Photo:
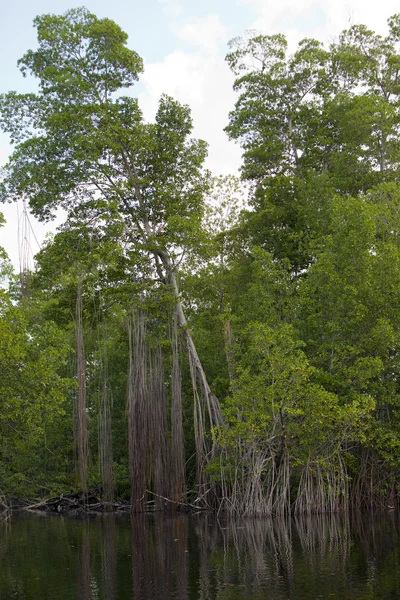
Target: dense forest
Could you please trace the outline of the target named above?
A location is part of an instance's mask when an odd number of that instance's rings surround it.
[[[39,47],[28,51],[18,63],[23,76],[35,77],[36,93],[7,92],[0,97],[0,125],[15,147],[1,174],[0,201],[25,200],[36,217],[46,222],[62,209],[66,220],[36,256],[36,269],[15,276],[5,253],[1,253],[0,326],[0,488],[6,504],[16,498],[39,499],[73,491],[97,493],[110,506],[116,498],[128,500],[134,512],[144,511],[150,499],[159,510],[187,504],[243,515],[259,515],[321,512],[396,505],[400,483],[400,129],[400,14],[389,18],[386,38],[361,25],[352,25],[327,48],[315,39],[304,39],[291,55],[284,35],[251,34],[232,41],[226,59],[235,76],[236,104],[227,118],[226,134],[244,150],[240,178],[215,176],[204,168],[208,144],[193,137],[190,108],[162,95],[154,122],[146,122],[130,89],[143,71],[142,58],[127,46],[127,35],[110,19],[99,19],[84,8],[35,18]]]

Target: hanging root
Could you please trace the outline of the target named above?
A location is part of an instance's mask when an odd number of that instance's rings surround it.
[[[375,452],[367,448],[361,450],[358,456],[359,464],[353,482],[350,499],[352,508],[359,509],[369,509],[367,510],[381,509],[385,510],[394,508],[398,502],[398,497],[396,487],[396,479],[395,474],[389,465],[382,461]]]
[[[76,346],[77,376],[78,386],[77,390],[76,413],[76,424],[74,430],[76,433],[76,438],[75,442],[78,459],[78,470],[81,487],[85,495],[88,490],[88,433],[87,412],[86,389],[86,374],[84,344],[83,334],[82,311],[82,285],[81,280],[79,277],[77,292],[76,315]]]
[[[296,514],[331,513],[348,509],[349,490],[346,466],[340,453],[337,453],[335,462],[331,458],[323,462],[319,461],[313,462],[310,457],[302,471],[298,488],[297,497],[293,507]]]
[[[227,448],[220,456],[222,488],[222,494],[221,509],[227,510],[230,514],[254,516],[260,516],[277,515],[282,516],[289,515],[291,510],[290,491],[290,464],[286,441],[286,428],[284,418],[280,410],[274,418],[269,431],[269,437],[256,435],[243,438],[236,438],[233,445]],[[280,435],[275,434],[280,428]]]
[[[172,337],[172,364],[171,387],[171,455],[172,483],[171,498],[174,503],[186,502],[186,487],[185,468],[184,445],[182,414],[182,406],[181,373],[179,361],[178,331],[176,314],[174,314]]]
[[[237,516],[265,516],[274,515],[285,516],[290,514],[290,467],[289,458],[283,437],[273,436],[268,440],[259,440],[245,441],[239,438],[235,442],[235,448],[231,448],[230,451],[221,453],[221,480],[222,496],[220,509]]]
[[[111,508],[114,502],[114,483],[113,460],[112,433],[112,419],[111,415],[112,401],[111,391],[109,386],[108,375],[107,329],[104,321],[101,324],[102,337],[99,341],[100,356],[101,364],[101,380],[102,386],[99,410],[99,460],[100,470],[103,492],[103,498],[105,505]],[[104,315],[104,309],[103,302],[101,302],[102,311]]]
[[[109,393],[107,382],[107,375],[105,370],[104,377],[102,395],[101,400],[99,442],[100,468],[101,472],[104,501],[106,504],[111,505],[114,503],[114,485],[113,462],[112,437],[111,420],[111,411]]]
[[[164,383],[163,355],[160,345],[157,345],[156,351],[151,353],[150,370],[150,386],[151,410],[148,414],[148,419],[149,437],[152,441],[151,447],[152,451],[150,468],[152,472],[153,487],[155,494],[155,510],[163,510],[168,507],[163,498],[170,496],[169,455],[169,449],[167,443],[166,394]]]
[[[128,326],[129,338],[128,406],[129,448],[129,457],[131,488],[131,512],[144,512],[146,503],[146,468],[148,460],[149,447],[148,432],[148,401],[147,366],[147,352],[145,336],[145,320],[143,311],[139,309],[133,314],[132,319]]]

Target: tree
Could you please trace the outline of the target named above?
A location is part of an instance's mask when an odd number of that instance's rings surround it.
[[[66,375],[66,365],[70,348],[62,331],[51,321],[39,324],[30,322],[26,310],[11,303],[9,298],[3,295],[0,299],[0,391],[1,407],[0,430],[1,445],[0,462],[0,488],[8,494],[18,496],[39,494],[55,490],[70,484],[65,458],[72,454],[72,450],[64,436],[66,429],[62,424],[67,418],[69,398],[74,386],[73,380]]]
[[[144,258],[138,267],[153,283],[153,288],[166,283],[175,295],[177,322],[184,335],[194,375],[199,384],[210,427],[222,424],[222,416],[218,401],[212,393],[187,324],[180,297],[178,270],[185,253],[192,252],[202,239],[203,198],[208,186],[208,175],[202,167],[206,152],[206,143],[190,138],[192,123],[189,109],[166,96],[161,98],[154,124],[145,124],[136,100],[128,96],[117,97],[118,91],[131,86],[142,69],[142,61],[136,53],[126,48],[127,35],[109,19],[99,20],[85,9],[73,9],[61,16],[46,15],[35,19],[38,35],[39,48],[35,51],[28,51],[19,62],[23,75],[30,73],[39,80],[38,94],[18,95],[14,91],[1,98],[2,126],[16,144],[16,148],[9,161],[2,187],[2,200],[28,197],[33,213],[41,219],[50,219],[57,208],[61,207],[86,222],[97,218],[110,225],[122,221],[124,225],[123,241],[128,249],[133,248]],[[198,447],[206,447],[203,429],[199,434]],[[199,456],[200,465],[205,460]]]
[[[246,265],[251,284],[238,283],[230,298],[232,337],[238,345],[236,373],[227,402],[229,427],[222,438],[241,457],[250,457],[256,447],[255,462],[240,461],[246,471],[237,477],[237,463],[228,458],[223,472],[227,481],[246,482],[262,499],[275,468],[266,462],[280,451],[276,435],[281,423],[270,415],[275,404],[282,407],[289,448],[291,489],[297,488],[294,510],[334,510],[349,493],[348,480],[352,475],[352,499],[358,505],[380,502],[395,492],[398,473],[397,404],[398,313],[395,302],[398,279],[397,213],[399,154],[398,137],[400,16],[389,18],[389,35],[383,38],[360,24],[349,29],[327,50],[316,40],[303,40],[294,54],[288,57],[285,37],[259,35],[234,41],[227,59],[236,76],[235,89],[241,92],[226,129],[231,138],[239,141],[244,149],[242,177],[250,182],[250,210],[243,216],[241,233],[245,240],[240,257],[227,277],[240,273],[239,264]],[[275,355],[282,383],[291,379],[290,366],[297,367],[300,385],[291,382],[281,403],[271,373]],[[253,310],[251,287],[257,290],[259,312]],[[275,472],[276,489],[281,491],[279,473]],[[263,254],[263,270],[256,269]],[[285,368],[285,350],[291,356]],[[243,501],[243,492],[232,497]],[[275,279],[280,268],[281,276],[278,285]]]
[[[399,462],[398,439],[398,357],[399,315],[398,306],[400,257],[398,239],[398,205],[399,191],[396,183],[384,183],[359,198],[336,198],[331,207],[332,233],[326,240],[325,247],[317,253],[316,260],[299,286],[299,301],[295,322],[297,331],[306,344],[306,351],[310,361],[317,369],[313,378],[327,390],[336,394],[344,411],[355,402],[361,411],[373,401],[375,410],[364,421],[362,444],[355,444],[349,464],[354,477],[353,495],[355,503],[369,506],[392,492]]]
[[[287,40],[281,35],[259,35],[233,40],[227,60],[237,78],[234,87],[240,94],[226,130],[231,138],[240,142],[244,150],[242,176],[252,183],[251,202],[255,212],[248,217],[254,241],[273,253],[278,259],[289,258],[293,273],[300,273],[313,261],[316,249],[329,231],[329,206],[333,193],[356,195],[392,178],[399,168],[399,65],[400,19],[398,15],[389,19],[389,35],[383,38],[362,25],[357,25],[342,33],[338,43],[326,50],[320,42],[310,39],[302,40],[293,55],[287,55]]]

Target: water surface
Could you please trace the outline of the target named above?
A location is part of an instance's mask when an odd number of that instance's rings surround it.
[[[7,523],[0,525],[0,600],[268,600],[334,598],[345,600],[400,599],[400,538],[396,515],[392,513],[385,517],[369,516],[352,521],[348,518],[320,517],[282,521],[266,519],[235,521],[218,520],[207,515],[150,516],[120,517],[109,515],[82,520],[55,516],[15,516]]]

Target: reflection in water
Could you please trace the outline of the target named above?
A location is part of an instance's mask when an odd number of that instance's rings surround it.
[[[189,525],[188,518],[184,516],[180,516],[180,517],[172,519],[172,535],[173,541],[172,552],[171,554],[174,567],[176,582],[176,592],[174,597],[178,600],[188,600],[189,596]]]
[[[107,600],[116,600],[117,597],[116,592],[117,564],[116,525],[115,519],[110,515],[105,515],[105,516],[102,522],[103,543],[102,564],[104,593]]]
[[[355,522],[351,536],[349,516],[319,515],[314,517],[287,519],[228,520],[224,522],[216,522],[206,517],[198,520],[197,529],[199,548],[199,599],[204,600],[233,597],[239,599],[280,599],[292,597],[308,599],[336,595],[341,598],[382,598],[377,576],[380,563],[387,566],[387,562],[378,560],[379,553],[386,554],[384,541],[387,537],[381,534],[383,544],[376,544],[375,530],[382,532],[382,523],[372,521],[370,540],[374,549],[368,546],[360,548],[368,538],[366,534],[371,517],[362,521],[363,541],[355,542],[360,535]],[[398,531],[392,525],[391,534],[396,552],[400,558]],[[358,552],[361,548],[365,560],[360,569]],[[373,595],[375,586],[377,596]]]
[[[309,515],[299,518],[295,518],[296,531],[297,537],[300,543],[304,560],[307,561],[312,572],[320,570],[334,572],[338,575],[345,576],[345,568],[350,549],[350,529],[348,515],[323,515],[319,514],[314,517]]]
[[[199,521],[197,529],[199,538],[200,556],[200,593],[199,598],[206,600],[216,597],[214,592],[215,588],[241,588],[243,594],[242,598],[250,598],[253,593],[262,593],[266,588],[270,592],[278,585],[280,593],[284,588],[289,592],[293,571],[293,564],[291,540],[291,520],[274,520],[270,518],[253,520],[229,520],[225,522],[209,522],[205,519]]]
[[[0,521],[0,561],[2,561],[5,556],[7,551],[9,534],[11,530],[11,519],[6,519],[8,520]]]
[[[132,516],[131,524],[132,532],[132,573],[133,595],[134,599],[151,600],[160,598],[164,600],[169,599],[188,600],[188,575],[189,571],[188,562],[188,518],[184,516],[166,518],[162,515],[156,515],[154,521],[149,522],[147,515],[136,514]]]
[[[151,559],[149,555],[148,532],[148,521],[146,516],[141,513],[137,513],[131,518],[132,536],[132,549],[131,553],[132,559],[132,575],[133,597],[135,599],[144,598],[151,598],[151,584],[150,565]]]
[[[198,600],[211,600],[213,596],[212,591],[215,587],[215,581],[211,581],[211,576],[212,568],[209,560],[213,557],[214,551],[218,543],[218,530],[216,520],[206,515],[198,520],[196,531],[198,540],[199,552],[199,561],[198,566],[199,570],[198,585],[199,591]]]
[[[90,559],[90,548],[88,534],[85,530],[82,536],[81,547],[81,555],[79,563],[79,571],[78,578],[79,584],[78,588],[80,593],[80,597],[83,600],[92,600],[91,580]]]
[[[349,550],[350,533],[349,526],[350,528],[348,514],[340,515],[329,514],[325,515],[319,514],[314,516],[307,515],[301,518],[298,516],[295,517],[296,530],[305,555],[313,556],[318,551],[319,554],[331,553],[338,553],[346,557]]]
[[[107,514],[98,518],[83,520],[26,516],[13,518],[11,526],[0,525],[0,600],[180,600],[284,600],[291,598],[302,600],[314,600],[319,597],[336,597],[342,600],[367,600],[399,597],[400,581],[400,540],[397,515],[390,515],[384,519],[371,516],[338,517],[319,515],[313,518],[275,519],[218,520],[209,515],[133,515],[131,519]]]

